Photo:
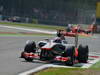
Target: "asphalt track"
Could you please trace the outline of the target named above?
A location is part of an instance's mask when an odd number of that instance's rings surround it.
[[[29,40],[35,40],[37,43],[40,39],[41,40],[45,38],[50,38],[52,37],[42,36],[0,36],[0,75],[16,75],[22,72],[38,67],[46,63],[31,62],[27,62],[23,59],[19,58],[20,57],[20,53],[22,52],[26,41]],[[93,52],[100,53],[100,34],[96,34],[95,36],[88,38],[79,38],[79,44],[85,44],[89,45],[90,52]],[[67,41],[73,43],[74,43],[74,38],[66,38]],[[4,30],[6,30],[5,28]],[[12,31],[13,33],[13,30]]]

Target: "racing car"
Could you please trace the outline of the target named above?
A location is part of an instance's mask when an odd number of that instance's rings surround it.
[[[24,50],[21,54],[21,58],[24,58],[25,60],[31,62],[29,61],[33,61],[37,59],[37,60],[44,61],[49,61],[49,62],[53,61],[57,61],[64,62],[66,66],[67,65],[71,66],[78,62],[79,63],[87,63],[88,59],[88,55],[89,51],[88,45],[84,45],[84,47],[82,44],[78,45],[74,45],[79,43],[71,44],[67,42],[69,41],[65,41],[67,40],[60,38],[62,37],[57,37],[54,39],[45,39],[41,41],[40,40],[37,44],[35,41],[30,41],[26,42],[26,44]]]
[[[66,30],[62,30],[65,32],[63,33],[70,34],[75,34],[77,31],[78,35],[87,36],[92,36],[93,33],[97,30],[97,26],[92,24],[90,25],[89,25],[87,29],[83,29],[80,25],[75,26],[71,26],[73,25],[67,27]]]

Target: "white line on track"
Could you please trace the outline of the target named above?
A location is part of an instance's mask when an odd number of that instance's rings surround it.
[[[56,32],[49,31],[45,30],[35,29],[26,28],[18,27],[8,26],[0,25],[0,27],[8,28],[21,30],[30,31],[43,33],[52,34],[56,34]]]

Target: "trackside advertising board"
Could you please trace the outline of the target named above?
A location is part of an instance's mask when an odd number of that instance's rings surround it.
[[[96,9],[96,23],[100,25],[100,2],[97,2]]]
[[[100,2],[97,2],[96,11],[96,18],[100,18]]]

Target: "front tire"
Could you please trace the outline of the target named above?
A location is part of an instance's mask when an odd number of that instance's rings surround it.
[[[24,58],[24,52],[25,51],[21,52],[21,56],[19,57]]]
[[[28,53],[32,52],[35,53],[36,51],[36,43],[33,41],[29,41],[25,46],[24,51]]]
[[[25,58],[26,61],[31,62],[33,61],[33,58]]]

